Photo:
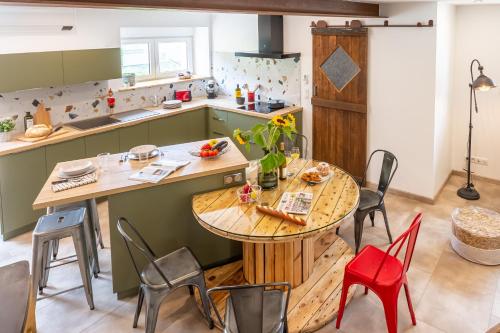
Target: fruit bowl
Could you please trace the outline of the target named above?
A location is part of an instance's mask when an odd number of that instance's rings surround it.
[[[262,190],[261,186],[257,185],[249,185],[247,184],[241,188],[237,190],[237,196],[241,204],[242,203],[251,203],[258,202],[260,199],[261,194]]]
[[[203,159],[214,159],[225,153],[229,150],[229,146],[227,141],[221,140],[223,141],[218,141],[214,139],[208,142],[195,151],[190,151],[189,153],[194,156],[199,157]]]

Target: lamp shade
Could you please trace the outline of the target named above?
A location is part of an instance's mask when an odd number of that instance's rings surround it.
[[[495,87],[494,81],[485,75],[484,75],[481,70],[481,74],[474,80],[472,84],[472,88],[478,90],[483,91],[487,91]]]

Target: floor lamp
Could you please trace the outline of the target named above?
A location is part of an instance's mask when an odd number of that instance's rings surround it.
[[[468,143],[467,147],[468,151],[467,156],[467,184],[456,192],[460,197],[469,200],[476,200],[480,198],[480,196],[476,189],[475,189],[471,179],[471,142],[473,125],[472,124],[472,108],[474,103],[475,112],[478,113],[478,109],[476,97],[476,90],[487,91],[495,87],[493,81],[488,77],[483,74],[484,68],[476,58],[471,63],[470,67],[471,81],[469,85],[470,89],[470,98],[469,121],[469,128]],[[476,62],[478,64],[479,76],[474,80],[473,67]]]

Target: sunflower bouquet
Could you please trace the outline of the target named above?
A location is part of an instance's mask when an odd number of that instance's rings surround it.
[[[249,152],[251,146],[250,143],[252,142],[261,147],[264,151],[264,155],[260,160],[263,173],[271,173],[283,163],[286,158],[278,149],[278,142],[283,133],[292,140],[292,134],[296,132],[296,122],[295,118],[292,114],[274,116],[267,124],[258,124],[249,130],[244,130],[238,129],[234,130],[233,137],[237,140],[239,144],[244,145]]]

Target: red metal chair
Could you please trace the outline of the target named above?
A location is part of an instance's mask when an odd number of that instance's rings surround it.
[[[399,290],[404,286],[409,309],[413,325],[417,325],[410,297],[406,273],[410,265],[423,214],[419,213],[414,219],[410,227],[390,246],[386,252],[370,245],[363,248],[358,255],[354,258],[346,265],[339,311],[336,323],[337,330],[340,326],[344,311],[349,287],[354,284],[360,284],[365,286],[365,295],[370,288],[381,300],[383,304],[389,333],[397,333],[397,309]],[[405,256],[403,264],[397,257],[397,256],[407,239],[408,239]],[[391,251],[399,244],[397,249],[393,255]]]

